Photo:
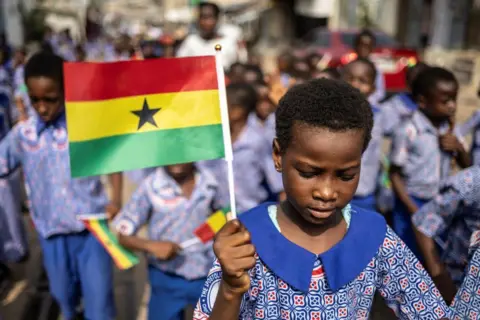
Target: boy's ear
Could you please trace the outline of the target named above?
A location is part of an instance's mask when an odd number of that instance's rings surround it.
[[[427,104],[426,99],[424,95],[419,95],[417,99],[416,99],[417,104],[420,109],[425,109]]]
[[[282,151],[278,142],[277,138],[274,138],[273,143],[273,147],[272,156],[275,168],[278,172],[281,172],[282,170],[282,164],[281,157]]]

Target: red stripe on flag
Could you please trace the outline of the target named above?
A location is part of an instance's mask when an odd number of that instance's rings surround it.
[[[139,61],[125,61],[110,63],[64,63],[65,101],[70,102],[93,101],[141,95],[218,89],[215,60],[214,56],[162,59],[151,59]]]
[[[206,243],[214,238],[215,234],[211,227],[206,223],[204,223],[196,229],[195,228],[194,234],[204,243]]]

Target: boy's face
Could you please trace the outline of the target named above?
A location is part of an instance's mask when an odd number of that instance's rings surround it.
[[[257,90],[259,97],[256,108],[256,112],[258,117],[263,120],[267,119],[268,116],[274,112],[276,108],[274,104],[270,98],[269,97],[269,91],[268,87],[264,86],[257,86],[256,90]]]
[[[186,163],[182,164],[177,164],[166,166],[165,168],[168,174],[174,179],[178,181],[180,181],[186,179],[186,178],[191,176],[194,172],[194,164],[192,163]]]
[[[419,107],[430,117],[434,119],[443,120],[447,119],[455,115],[456,111],[457,104],[458,86],[456,82],[450,81],[439,81],[434,89],[429,94],[425,96],[421,96],[418,103]]]
[[[244,78],[245,68],[242,66],[240,65],[236,65],[238,66],[233,67],[231,71],[230,72],[229,77],[232,82],[242,82]]]
[[[244,81],[247,83],[252,84],[260,81],[262,80],[264,80],[259,78],[259,74],[257,72],[250,70],[244,72]]]
[[[343,79],[352,86],[357,89],[366,97],[370,96],[375,90],[375,81],[372,70],[370,68],[366,63],[355,62],[351,63],[345,67],[343,75]]]
[[[361,160],[364,143],[363,133],[359,130],[350,130],[342,132],[335,132],[325,128],[318,128],[296,123],[292,128],[292,140],[287,149],[282,153],[276,140],[274,144],[273,156],[276,167],[281,169],[287,199],[305,221],[315,225],[325,224],[335,218],[335,214],[349,203],[353,197],[359,181]]]
[[[215,12],[213,8],[208,6],[205,6],[200,10],[199,15],[199,21],[198,19],[199,28],[203,37],[208,38],[212,36],[215,32],[215,30],[217,23],[217,18],[215,14]]]
[[[228,104],[229,123],[232,124],[240,123],[246,121],[247,118],[248,120],[248,113],[246,109],[242,106],[229,103]]]
[[[371,37],[367,36],[362,36],[359,40],[358,38],[358,42],[356,45],[355,50],[359,58],[368,58],[373,51],[374,47],[374,41]]]
[[[33,107],[44,122],[48,122],[56,119],[60,113],[64,110],[63,96],[62,91],[58,83],[53,79],[45,77],[30,77],[26,83],[31,103]]]

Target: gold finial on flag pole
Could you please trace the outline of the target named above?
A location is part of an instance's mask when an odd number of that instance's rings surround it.
[[[216,44],[218,45],[215,45],[215,51],[217,51],[217,52],[222,50],[222,46],[220,44]]]

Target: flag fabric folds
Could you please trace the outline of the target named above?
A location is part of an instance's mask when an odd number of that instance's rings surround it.
[[[128,269],[139,263],[138,257],[133,253],[119,244],[118,240],[108,227],[108,220],[104,217],[99,218],[94,215],[89,216],[85,215],[80,218],[85,225],[89,232],[93,234],[106,250],[112,258],[117,267],[122,270]]]
[[[163,59],[155,59],[109,63],[65,63],[64,70],[67,128],[69,137],[70,164],[72,177],[78,177],[98,175],[143,168],[221,158],[225,155],[223,138],[219,95],[215,56]]]

